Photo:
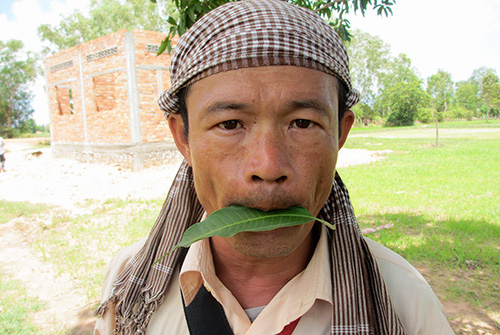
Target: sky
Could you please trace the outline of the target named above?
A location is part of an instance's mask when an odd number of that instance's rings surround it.
[[[348,15],[352,28],[360,29],[380,38],[389,45],[394,56],[404,53],[411,59],[421,78],[426,79],[441,69],[450,72],[454,81],[467,80],[471,75],[473,70],[483,66],[496,69],[497,74],[500,75],[500,0],[396,0],[393,10],[393,17],[379,17],[372,11],[368,11],[365,17],[358,15]],[[37,27],[45,23],[55,25],[65,16],[77,9],[87,14],[90,0],[0,0],[0,40],[18,39],[23,41],[26,49],[37,52],[42,49],[42,44],[37,34]],[[32,105],[35,111],[34,117],[37,124],[49,124],[48,100],[44,90],[45,81],[42,76],[33,87],[35,97]]]

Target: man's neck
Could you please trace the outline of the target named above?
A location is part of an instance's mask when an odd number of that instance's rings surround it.
[[[315,247],[317,243],[317,239],[312,232],[301,245],[288,255],[274,258],[256,258],[245,256],[231,248],[222,238],[211,238],[211,247],[217,276],[222,282],[232,293],[244,309],[267,305],[278,292],[293,278],[305,269],[314,252]]]

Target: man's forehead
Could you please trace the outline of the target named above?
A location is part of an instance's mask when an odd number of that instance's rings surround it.
[[[241,69],[216,74],[202,79],[190,86],[188,93],[185,97],[188,111],[196,110],[197,116],[214,118],[222,115],[227,116],[227,112],[242,113],[246,115],[260,114],[263,109],[270,113],[275,110],[275,116],[285,116],[296,111],[302,111],[306,110],[320,114],[322,117],[330,119],[338,108],[339,95],[337,78],[318,71],[303,68],[288,66],[276,66],[274,67]]]
[[[260,85],[262,81],[272,81],[279,83],[290,81],[295,82],[298,90],[316,86],[323,86],[328,85],[329,87],[338,88],[340,81],[336,76],[329,74],[320,71],[302,67],[286,65],[276,65],[278,66],[255,67],[251,67],[240,69],[235,69],[220,72],[209,75],[193,83],[188,86],[202,86],[204,85],[213,87],[215,84],[238,85],[250,85],[248,86]]]
[[[210,96],[215,95],[239,98],[252,98],[255,94],[265,98],[267,93],[274,94],[276,90],[284,94],[291,95],[289,101],[304,101],[311,100],[320,95],[332,95],[337,96],[340,82],[337,77],[315,70],[292,66],[273,66],[269,67],[263,67],[233,70],[214,74],[189,85],[188,90],[188,96],[194,91],[202,91]]]

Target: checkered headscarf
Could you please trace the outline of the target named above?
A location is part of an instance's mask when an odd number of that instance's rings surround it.
[[[351,107],[359,101],[359,93],[351,87],[348,56],[344,46],[336,32],[318,15],[312,11],[277,0],[249,0],[238,2],[233,2],[219,7],[196,22],[190,30],[181,37],[177,45],[170,66],[172,87],[163,93],[158,102],[167,116],[171,113],[177,113],[179,107],[177,95],[180,89],[205,77],[221,72],[243,68],[280,65],[291,65],[318,70],[339,78],[348,89],[347,108]]]
[[[177,94],[179,89],[209,75],[243,67],[279,65],[295,65],[319,70],[333,75],[343,81],[349,91],[347,107],[351,107],[358,99],[358,93],[352,89],[349,76],[347,54],[334,30],[314,13],[279,0],[244,0],[222,6],[206,15],[181,38],[171,64],[172,88],[161,96],[160,104],[167,115],[178,112]],[[198,200],[193,180],[192,170],[184,160],[181,166],[155,224],[143,247],[126,265],[115,281],[111,295],[104,298],[95,314],[102,316],[109,312],[114,313],[116,325],[114,333],[128,335],[145,334],[151,317],[163,300],[175,268],[180,266],[182,255],[179,248],[155,264],[151,265],[180,241],[185,230],[203,218],[204,210]],[[323,219],[335,225],[337,229],[329,234],[333,301],[330,334],[399,335],[406,334],[394,309],[375,260],[362,236],[354,215],[347,190],[337,173],[330,195],[319,215]]]

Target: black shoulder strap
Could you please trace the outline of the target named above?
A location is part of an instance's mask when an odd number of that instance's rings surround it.
[[[234,335],[229,324],[222,306],[206,289],[204,285],[202,285],[193,301],[186,307],[183,296],[182,299],[184,312],[188,326],[191,335]]]

